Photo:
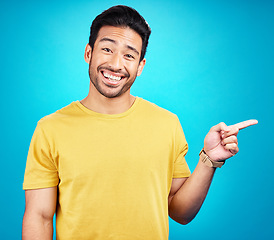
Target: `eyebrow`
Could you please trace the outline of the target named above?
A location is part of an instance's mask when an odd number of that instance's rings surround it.
[[[98,42],[106,42],[104,41],[109,42],[116,44],[117,44],[117,41],[114,40],[110,38],[106,37],[103,38],[99,40],[101,41]],[[129,45],[126,45],[127,48],[133,51],[137,54],[139,55],[139,51],[135,48]]]

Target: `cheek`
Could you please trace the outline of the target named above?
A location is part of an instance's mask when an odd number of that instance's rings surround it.
[[[130,74],[130,75],[135,76],[137,76],[138,72],[139,66],[138,64],[128,64],[126,67],[126,68]]]
[[[91,64],[96,67],[97,67],[103,63],[107,61],[106,56],[102,54],[95,52],[93,52],[91,59]]]

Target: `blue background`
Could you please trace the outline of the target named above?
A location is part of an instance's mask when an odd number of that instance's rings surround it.
[[[131,93],[151,101],[175,113],[179,116],[190,147],[187,159],[192,172],[198,160],[198,154],[203,145],[203,140],[210,127],[222,121],[228,124],[233,124],[253,117],[259,120],[259,124],[241,131],[239,135],[240,153],[227,162],[222,169],[217,171],[207,198],[200,212],[192,223],[184,227],[170,220],[170,239],[273,239],[274,214],[273,173],[273,130],[274,114],[273,107],[274,73],[274,1],[231,0],[223,1],[197,1],[193,0],[169,1],[91,1],[84,0],[70,1],[2,1],[0,6],[1,34],[0,40],[1,60],[0,76],[1,80],[1,195],[0,201],[1,213],[0,233],[1,239],[21,239],[21,225],[24,209],[24,193],[22,186],[26,158],[30,141],[37,122],[42,117],[76,100],[80,100],[87,95],[89,85],[88,66],[83,60],[84,49],[89,37],[89,27],[95,16],[112,5],[123,4],[134,6],[145,18],[153,29],[147,53],[147,63],[142,74],[136,81]]]

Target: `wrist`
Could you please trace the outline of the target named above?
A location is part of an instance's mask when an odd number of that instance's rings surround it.
[[[199,155],[200,157],[200,161],[209,167],[214,168],[220,168],[224,165],[225,161],[214,161],[211,159],[210,158],[206,153],[204,149],[205,148],[203,148],[200,153]]]

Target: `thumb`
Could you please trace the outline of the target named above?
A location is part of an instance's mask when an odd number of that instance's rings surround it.
[[[217,132],[224,131],[228,131],[229,130],[227,126],[224,122],[222,122],[214,126],[209,130],[212,131]]]

